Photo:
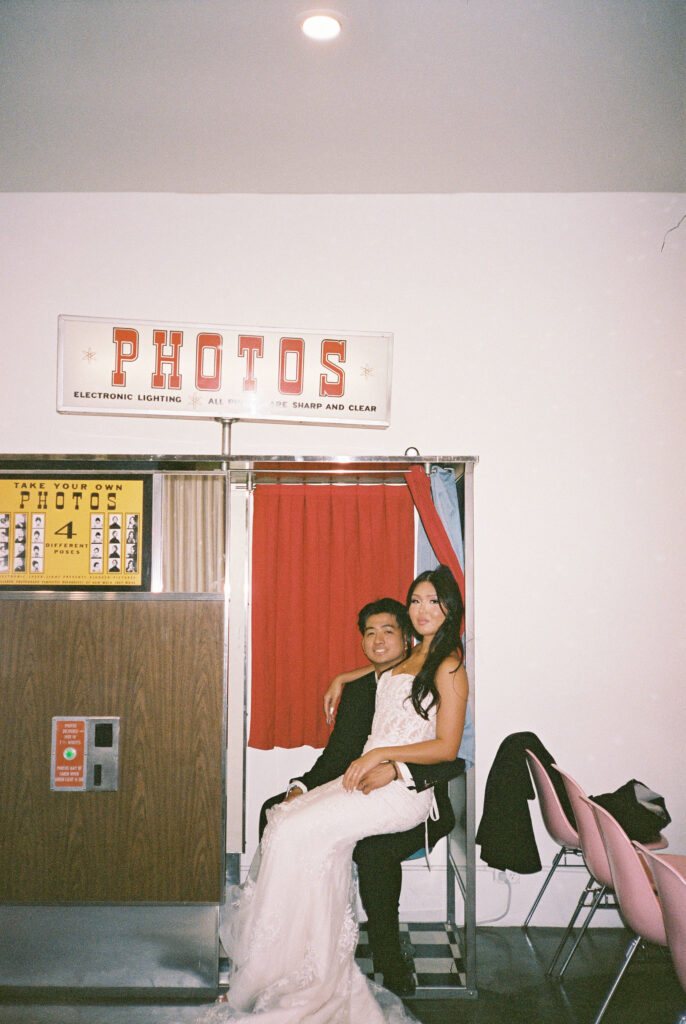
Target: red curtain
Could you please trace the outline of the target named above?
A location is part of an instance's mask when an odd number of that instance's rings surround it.
[[[364,663],[357,626],[357,613],[365,603],[387,595],[404,601],[413,573],[414,547],[413,502],[407,487],[375,485],[273,485],[256,487],[253,524],[252,639],[252,680],[250,746],[268,750],[274,747],[325,746],[329,733],[322,710],[322,696],[333,675]]]
[[[439,562],[449,567],[454,575],[464,602],[465,596],[465,580],[464,573],[443,523],[433,502],[429,478],[420,466],[412,466],[409,472],[405,474],[405,478],[429,541],[435,555]]]

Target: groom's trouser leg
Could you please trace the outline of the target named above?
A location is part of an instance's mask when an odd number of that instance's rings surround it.
[[[399,903],[402,881],[402,861],[425,845],[424,823],[406,832],[371,836],[364,838],[356,844],[353,856],[358,866],[360,897],[367,916],[369,941],[375,961],[375,968],[383,973],[391,973],[398,970],[402,960],[399,936]]]
[[[267,823],[267,812],[270,808],[283,801],[287,794],[283,792],[266,800],[260,810],[258,832],[260,841]]]

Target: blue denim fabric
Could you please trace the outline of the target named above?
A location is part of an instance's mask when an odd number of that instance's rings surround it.
[[[473,767],[475,754],[475,731],[472,713],[469,703],[467,703],[463,733],[462,739],[458,753],[458,757],[464,758],[466,769]]]
[[[430,471],[430,482],[433,501],[461,566],[464,570],[464,551],[457,491],[453,471],[449,468],[433,465]],[[417,544],[417,573],[438,567],[438,562],[420,520]]]
[[[433,464],[430,471],[431,492],[434,503],[462,568],[464,569],[464,549],[458,500],[453,470]],[[458,756],[464,759],[467,768],[473,767],[475,752],[475,730],[471,709],[468,703],[466,713],[463,734]],[[417,573],[436,568],[439,563],[432,549],[420,520],[417,541]]]

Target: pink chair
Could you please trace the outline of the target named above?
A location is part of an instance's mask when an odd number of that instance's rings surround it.
[[[564,974],[597,909],[618,909],[611,869],[601,834],[594,814],[584,792],[576,781],[557,766],[553,766],[560,772],[575,816],[583,857],[591,877],[562,939],[547,973],[551,974],[556,963],[572,931],[579,913],[584,906],[589,906],[585,899],[590,898],[590,908],[578,935],[558,975],[560,979]],[[664,849],[668,844],[666,838],[662,837],[655,842],[646,845],[652,849]]]
[[[592,811],[603,842],[610,868],[613,886],[621,916],[633,934],[625,953],[624,960],[595,1019],[594,1024],[599,1024],[616,989],[636,950],[647,942],[662,946],[667,944],[662,910],[644,863],[628,836],[613,816],[600,806],[582,795],[581,800]]]
[[[525,753],[528,765],[537,794],[543,823],[549,835],[560,848],[526,918],[522,927],[527,927],[557,867],[573,866],[568,864],[567,856],[581,857],[581,846],[578,834],[569,821],[560,801],[558,794],[548,774],[543,765],[533,752],[527,749]]]
[[[645,858],[651,869],[656,885],[662,908],[667,941],[677,975],[682,986],[686,991],[686,856],[670,855],[657,855],[643,844],[633,843]]]
[[[564,974],[597,909],[604,908],[616,909],[617,905],[614,895],[611,871],[601,836],[591,808],[583,800],[586,794],[571,776],[554,765],[554,769],[560,773],[574,813],[583,856],[590,877],[546,974],[551,975],[558,960],[572,932],[579,914],[584,907],[589,907],[589,911],[577,937],[558,975],[560,979]]]

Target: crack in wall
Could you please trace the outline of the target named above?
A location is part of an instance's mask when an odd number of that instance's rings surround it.
[[[671,232],[676,230],[679,228],[686,218],[686,214],[684,214],[677,223],[677,224],[670,228],[665,234],[661,248],[661,252],[664,251],[665,246],[667,237]]]

